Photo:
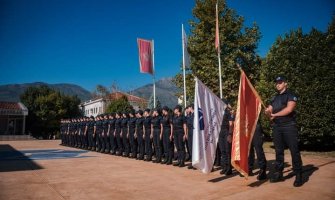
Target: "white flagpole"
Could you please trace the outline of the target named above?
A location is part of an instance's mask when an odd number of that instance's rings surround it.
[[[221,100],[223,98],[222,91],[222,78],[221,65],[220,50],[220,45],[219,34],[219,30],[218,32],[218,36],[217,34],[218,40],[218,46],[217,51],[218,55],[219,69],[219,78],[220,92],[220,96]],[[219,29],[219,24],[218,9],[218,4],[216,4],[216,14],[217,26],[218,31]]]
[[[184,28],[182,23],[182,47],[183,63],[183,76],[184,92],[184,103],[185,109],[187,105],[186,104],[186,98],[187,100],[186,93],[186,79],[185,64],[185,57],[184,53],[185,49],[185,40],[184,36],[187,34],[184,34]]]
[[[152,54],[153,73],[153,90],[154,104],[154,108],[156,108],[156,94],[155,79],[155,69],[154,65],[155,67],[154,62],[154,40],[152,40],[152,47],[153,53],[152,51],[153,56]]]

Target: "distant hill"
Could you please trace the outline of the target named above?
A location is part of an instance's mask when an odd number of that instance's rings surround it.
[[[172,82],[172,78],[164,78],[156,82],[156,96],[159,100],[160,101],[162,106],[166,105],[167,106],[171,108],[178,104],[178,99],[175,94],[179,91],[180,91],[180,89],[176,87],[176,85]],[[146,85],[136,89],[130,93],[137,96],[142,97],[146,99],[149,99],[153,92],[153,84],[148,84]]]
[[[91,97],[91,93],[83,88],[77,85],[71,84],[49,84],[41,82],[36,82],[34,83],[16,84],[0,85],[0,101],[13,101],[15,102],[20,101],[20,95],[23,94],[26,89],[31,86],[40,86],[45,85],[50,87],[63,93],[63,94],[70,95],[77,95],[80,100],[83,101],[89,100]]]
[[[16,84],[0,85],[0,101],[13,101],[15,102],[20,101],[20,95],[23,94],[26,89],[31,86],[40,86],[45,85],[62,92],[67,95],[77,95],[81,101],[86,101],[91,99],[91,93],[78,85],[61,83],[63,84],[49,84],[41,82],[36,82],[34,83]],[[172,78],[164,78],[156,82],[156,96],[160,101],[162,106],[166,105],[171,108],[177,105],[178,100],[175,95],[179,90],[172,81]],[[128,93],[150,100],[149,99],[152,94],[153,90],[153,84],[148,84],[134,90]]]

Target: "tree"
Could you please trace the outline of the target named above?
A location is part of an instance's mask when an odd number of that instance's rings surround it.
[[[308,34],[304,34],[301,28],[290,32],[278,38],[272,46],[263,64],[261,72],[261,80],[257,85],[257,87],[263,97],[264,100],[268,100],[275,92],[273,84],[273,80],[277,74],[283,74],[287,76],[290,89],[297,94],[299,98],[297,106],[297,118],[300,129],[300,140],[302,144],[312,148],[326,149],[335,147],[335,125],[334,121],[335,111],[335,91],[333,85],[335,81],[335,19],[334,17],[325,34],[313,28]]]
[[[223,94],[226,99],[233,103],[236,101],[238,92],[239,80],[240,73],[237,67],[237,62],[239,62],[244,70],[248,75],[251,80],[257,80],[259,77],[260,58],[256,55],[256,50],[260,36],[259,29],[255,22],[251,28],[243,26],[244,18],[237,15],[235,11],[227,7],[224,0],[219,0],[218,3],[220,35],[220,40],[222,72]],[[197,0],[193,12],[195,18],[190,21],[191,30],[191,34],[188,40],[188,51],[191,57],[191,62],[190,69],[187,70],[187,96],[193,99],[194,93],[194,80],[193,76],[197,77],[216,94],[219,95],[218,60],[215,48],[215,36],[216,22],[215,18],[216,14],[215,7],[217,0]],[[175,77],[174,81],[178,87],[183,88],[183,83],[182,74],[179,74]]]
[[[149,99],[148,106],[149,109],[154,109],[154,98],[152,94]],[[156,95],[156,108],[161,108],[161,102],[160,102],[158,97]]]
[[[21,102],[23,102],[29,110],[29,114],[27,118],[27,130],[31,132],[35,136],[42,136],[43,138],[47,138],[48,134],[55,132],[59,130],[59,123],[60,119],[64,118],[68,118],[80,116],[80,111],[78,107],[80,101],[78,97],[74,96],[69,96],[62,94],[58,91],[52,89],[46,86],[41,86],[37,87],[31,87],[27,88],[25,92],[20,96]]]
[[[92,93],[98,97],[105,97],[109,95],[110,93],[108,89],[104,86],[99,84],[99,85],[96,86],[96,90]]]
[[[133,110],[133,107],[130,105],[126,96],[122,96],[122,97],[113,101],[109,104],[107,108],[107,112],[111,113],[114,112],[129,112]]]

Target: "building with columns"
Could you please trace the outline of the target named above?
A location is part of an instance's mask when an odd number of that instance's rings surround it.
[[[26,117],[28,114],[28,110],[25,105],[19,102],[0,102],[0,135],[24,135],[25,133]]]

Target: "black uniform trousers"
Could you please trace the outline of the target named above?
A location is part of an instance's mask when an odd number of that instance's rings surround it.
[[[82,143],[81,147],[83,148],[87,148],[87,133],[88,132],[82,134]]]
[[[117,149],[117,145],[115,135],[114,135],[115,133],[115,129],[111,129],[110,132],[109,137],[110,143],[109,141],[110,147],[111,154],[112,153],[114,154],[115,153]]]
[[[164,154],[165,160],[169,161],[167,162],[172,162],[173,156],[174,154],[173,143],[170,139],[171,129],[165,129],[167,128],[163,129],[163,142]]]
[[[135,129],[133,128],[129,128],[129,138],[130,148],[130,152],[131,152],[133,157],[136,158],[137,154],[137,142],[134,135],[135,133]]]
[[[292,160],[293,170],[297,173],[301,172],[302,168],[302,162],[300,152],[298,146],[298,130],[295,123],[291,123],[284,126],[274,125],[273,128],[273,138],[275,149],[276,154],[276,158],[275,169],[278,171],[283,171],[284,167],[284,151],[286,145],[289,149],[291,154]]]
[[[138,149],[139,155],[139,159],[143,159],[144,157],[144,152],[145,148],[144,144],[143,133],[138,133],[137,135]]]
[[[184,133],[183,129],[179,129],[181,130],[174,130],[174,139],[175,145],[177,149],[177,152],[178,162],[184,163],[185,161],[185,148]]]
[[[228,142],[227,138],[229,134],[228,135],[228,131],[221,131],[219,135],[219,145],[221,156],[220,160],[221,164],[221,167],[226,169],[227,170],[232,168],[231,163],[231,152],[232,144]]]
[[[117,152],[118,150],[119,154],[122,154],[123,150],[123,145],[121,135],[121,129],[119,130],[117,129],[115,134],[117,145]]]
[[[101,130],[97,130],[96,133],[96,141],[97,145],[96,146],[98,151],[100,151],[102,147],[102,131]]]
[[[151,159],[152,157],[152,139],[150,138],[151,134],[151,129],[146,129],[145,132],[145,153],[147,157],[147,159]]]
[[[192,162],[192,149],[193,145],[192,147],[193,143],[193,130],[194,129],[190,128],[188,130],[187,144],[187,148],[189,156],[189,158]]]
[[[88,143],[90,144],[88,144],[90,148],[95,148],[96,147],[95,138],[95,134],[94,136],[93,132],[88,132]]]
[[[260,125],[257,125],[256,128],[252,141],[250,149],[248,163],[249,167],[249,171],[251,171],[253,169],[255,160],[255,150],[256,152],[258,163],[258,167],[263,170],[266,170],[267,164],[267,160],[266,160],[264,151],[263,146],[263,133]]]
[[[128,128],[123,128],[122,131],[122,138],[123,150],[125,154],[125,156],[128,156],[130,151],[128,138],[127,137],[128,132]]]
[[[155,151],[155,153],[156,161],[160,162],[161,161],[162,153],[162,148],[160,136],[161,129],[154,129],[153,132],[153,140]]]

